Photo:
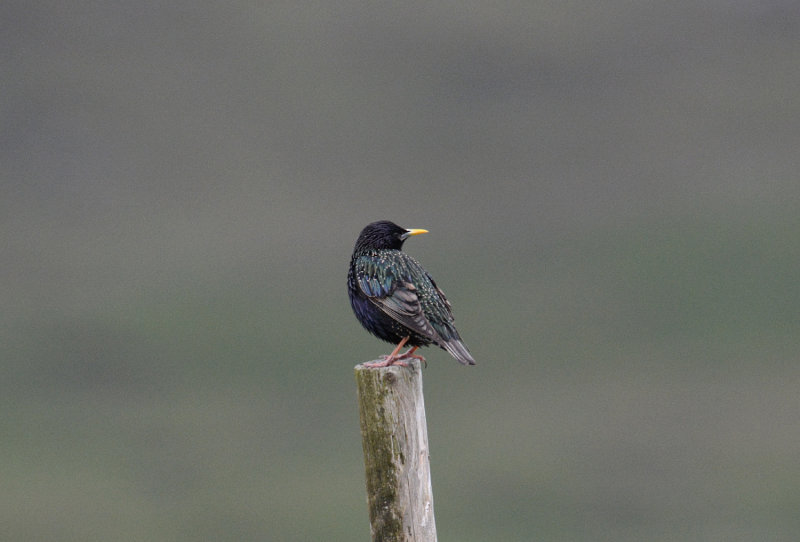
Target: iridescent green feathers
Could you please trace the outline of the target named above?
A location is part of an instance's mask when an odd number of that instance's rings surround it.
[[[453,339],[452,332],[447,326],[453,319],[449,304],[425,271],[413,258],[402,252],[394,250],[380,250],[376,254],[360,256],[354,263],[359,285],[370,301],[395,320],[434,342]]]
[[[408,335],[410,346],[422,346],[433,343],[448,351],[461,363],[471,365],[476,364],[453,324],[453,317],[450,303],[431,277],[416,260],[400,250],[405,239],[409,236],[425,230],[407,230],[388,222],[379,222],[368,225],[360,236],[353,254],[348,275],[348,287],[350,298],[355,314],[364,327],[380,338],[396,344]]]

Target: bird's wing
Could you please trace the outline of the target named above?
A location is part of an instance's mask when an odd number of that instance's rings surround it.
[[[428,316],[429,321],[440,337],[438,344],[452,355],[456,360],[465,365],[476,365],[475,361],[468,349],[461,339],[453,323],[454,319],[451,306],[442,290],[436,284],[432,277],[424,272],[433,289],[431,295],[422,299],[423,310]]]
[[[451,306],[444,293],[436,284],[432,277],[417,264],[430,285],[429,294],[424,296],[421,300],[423,310],[432,326],[441,338],[444,343],[453,340],[461,340],[453,324],[454,320]]]
[[[436,342],[441,341],[441,336],[426,314],[425,306],[428,302],[426,293],[438,290],[430,281],[429,277],[419,264],[404,253],[392,251],[392,259],[390,263],[379,255],[360,256],[355,262],[355,268],[358,286],[368,299],[390,317],[411,330]]]

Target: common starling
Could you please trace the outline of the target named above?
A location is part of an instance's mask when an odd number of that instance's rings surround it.
[[[450,303],[431,277],[415,259],[401,251],[404,240],[413,235],[428,233],[423,229],[405,229],[389,221],[378,221],[370,224],[363,229],[356,242],[348,273],[348,292],[352,308],[358,320],[371,333],[381,339],[397,345],[391,353],[380,361],[364,364],[371,367],[383,367],[395,364],[404,365],[403,360],[413,358],[425,361],[422,357],[413,353],[420,347],[434,344],[449,352],[456,360],[465,365],[475,365],[475,361],[454,327]],[[398,353],[407,343],[411,348],[403,353]]]

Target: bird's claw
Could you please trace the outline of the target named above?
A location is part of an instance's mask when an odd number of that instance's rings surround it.
[[[391,355],[380,355],[381,362],[374,362],[377,363],[386,363],[386,365],[381,365],[379,366],[400,365],[405,367],[409,366],[402,360],[415,359],[419,361],[427,368],[427,361],[422,355],[413,354],[411,350],[395,355],[392,359]]]
[[[423,356],[412,353],[417,348],[413,348],[409,350],[399,355],[398,355],[397,359],[415,359],[423,363],[426,368],[427,366],[427,362]]]
[[[399,356],[395,356],[394,358],[390,358],[390,356],[382,355],[380,361],[365,362],[363,365],[364,367],[373,368],[379,368],[391,366],[395,365],[405,367],[409,366],[403,361],[399,359]]]

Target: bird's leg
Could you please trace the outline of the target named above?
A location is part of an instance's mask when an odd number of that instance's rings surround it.
[[[416,359],[423,363],[427,368],[427,362],[423,356],[414,354],[415,351],[420,347],[414,346],[405,352],[398,355],[397,359],[402,360],[411,358]]]
[[[371,368],[384,367],[392,365],[408,366],[404,362],[400,361],[400,357],[398,353],[410,338],[409,335],[401,340],[393,351],[387,356],[381,356],[381,361],[363,363],[363,366]]]

